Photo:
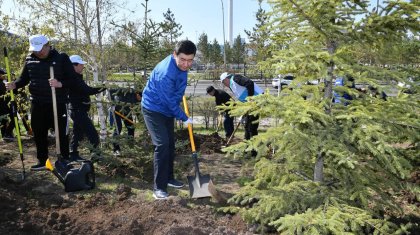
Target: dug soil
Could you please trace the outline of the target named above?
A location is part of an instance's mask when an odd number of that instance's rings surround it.
[[[65,192],[63,185],[50,171],[31,172],[28,168],[36,162],[36,153],[34,141],[28,137],[23,137],[23,150],[25,178],[22,179],[22,164],[16,142],[0,142],[0,234],[157,234],[180,234],[184,235],[217,234],[253,234],[254,230],[243,221],[239,215],[219,213],[217,209],[226,205],[226,201],[239,187],[236,180],[242,176],[241,161],[225,157],[220,148],[225,141],[216,134],[210,135],[196,135],[196,140],[201,159],[200,163],[201,171],[211,175],[221,198],[190,199],[188,185],[181,190],[169,189],[170,196],[168,200],[155,200],[152,196],[152,181],[153,173],[152,168],[151,151],[149,156],[122,156],[116,157],[111,154],[104,154],[104,159],[95,163],[96,179],[96,188],[92,190],[73,192]],[[177,132],[177,143],[185,143],[177,148],[176,175],[186,183],[186,176],[194,173],[187,131]],[[53,139],[50,148],[51,159],[55,160]],[[141,165],[141,172],[135,167]],[[119,163],[115,164],[116,159]]]

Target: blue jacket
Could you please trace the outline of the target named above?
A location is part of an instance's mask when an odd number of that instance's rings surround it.
[[[187,84],[187,71],[183,71],[178,68],[174,56],[170,55],[163,60],[155,67],[150,76],[145,88],[144,88],[142,100],[142,107],[148,110],[160,113],[168,117],[173,117],[179,120],[186,121],[188,118],[180,106]]]

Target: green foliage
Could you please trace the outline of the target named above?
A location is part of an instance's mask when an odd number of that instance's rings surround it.
[[[240,35],[238,35],[235,39],[232,48],[232,54],[229,61],[232,63],[237,64],[241,64],[245,63],[246,50],[245,49],[245,43],[243,43]]]
[[[208,37],[207,34],[203,33],[199,36],[199,37],[197,45],[197,49],[201,52],[201,58],[199,58],[201,62],[205,64],[210,62],[210,45],[208,41]]]
[[[418,28],[412,22],[418,17],[413,4],[399,1],[387,2],[382,11],[369,11],[366,1],[327,1],[273,0],[270,27],[272,46],[267,49],[273,56],[264,63],[277,69],[282,74],[293,73],[297,79],[278,97],[266,94],[251,98],[245,103],[230,104],[231,114],[237,116],[250,113],[279,120],[278,124],[248,141],[226,148],[227,153],[239,156],[254,149],[258,152],[254,172],[254,179],[245,185],[230,201],[239,207],[242,215],[248,222],[259,224],[263,228],[272,228],[283,234],[395,234],[407,232],[410,225],[395,225],[388,218],[402,214],[395,192],[407,189],[405,181],[410,175],[418,147],[420,126],[418,89],[414,87],[412,94],[404,94],[395,84],[395,80],[409,84],[409,77],[418,82],[418,73],[415,68],[418,56],[413,52],[418,46],[418,40],[409,37],[408,29],[417,34]],[[397,94],[386,101],[377,96],[373,90],[347,87],[333,87],[332,82],[337,76],[352,77],[359,83]],[[333,91],[342,94],[346,93],[352,97],[347,106],[332,103]],[[304,85],[308,80],[324,78],[324,83],[318,86]],[[405,149],[397,146],[403,143],[413,148]]]
[[[281,225],[277,230],[282,234],[388,234],[398,229],[394,224],[374,218],[367,212],[356,207],[346,206],[339,205],[327,205],[322,208],[318,208],[315,210],[309,209],[303,213],[297,213],[292,215],[288,215],[278,220],[271,223],[272,226]]]
[[[258,0],[259,8],[255,15],[257,22],[255,26],[252,31],[248,30],[245,30],[245,34],[249,37],[250,41],[248,47],[253,51],[253,55],[249,59],[248,63],[262,63],[270,57],[271,51],[266,48],[270,46],[269,41],[270,29],[268,28],[269,22],[270,17],[262,7],[262,0]]]
[[[418,109],[413,112],[408,111],[418,102],[410,100],[405,96],[397,97],[386,102],[369,96],[362,97],[346,107],[339,105],[333,107],[333,115],[327,115],[324,111],[324,103],[314,98],[318,96],[315,92],[311,99],[304,99],[301,95],[305,89],[314,91],[312,86],[305,86],[282,96],[262,95],[254,98],[247,104],[237,104],[236,109],[232,111],[236,116],[240,112],[257,112],[263,117],[282,118],[280,123],[255,137],[251,140],[225,149],[229,153],[241,156],[252,149],[256,149],[260,157],[255,165],[254,179],[243,187],[231,200],[232,203],[250,207],[242,212],[244,218],[250,222],[277,227],[280,231],[293,229],[294,224],[284,225],[281,218],[297,213],[303,213],[309,209],[317,211],[326,206],[326,202],[335,200],[338,208],[345,206],[359,208],[361,217],[364,213],[376,219],[384,213],[384,209],[396,212],[400,210],[390,192],[402,189],[400,180],[408,177],[411,167],[409,161],[393,143],[401,142],[418,143],[418,136],[415,132],[420,128],[418,121]],[[313,182],[312,177],[315,159],[321,153],[325,156],[324,170],[325,182],[318,184]],[[364,223],[353,226],[375,230],[376,225],[372,227]],[[351,219],[353,215],[346,215],[350,217],[339,226],[345,226],[346,221],[358,222]],[[311,231],[315,228],[305,227],[304,232]],[[325,229],[335,231],[327,223]],[[348,232],[358,232],[350,228],[346,228]],[[394,115],[398,113],[405,113],[408,115]],[[376,223],[388,224],[383,221]],[[273,148],[275,154],[270,154]],[[325,234],[320,229],[319,234]],[[396,110],[391,114],[389,110]],[[315,223],[322,222],[311,220]]]
[[[195,99],[194,100],[197,112],[194,114],[198,116],[203,116],[205,128],[207,129],[210,127],[210,123],[214,123],[215,125],[218,114],[216,110],[215,102],[213,97],[209,98],[210,97],[204,97]]]
[[[209,46],[209,57],[210,61],[214,62],[217,65],[223,64],[223,58],[221,48],[219,42],[216,40],[218,39],[214,39],[212,43]]]
[[[168,9],[166,13],[163,14],[164,18],[164,22],[160,23],[160,27],[162,30],[162,35],[163,39],[162,46],[167,49],[165,54],[170,54],[174,50],[176,42],[178,37],[182,35],[182,31],[179,31],[183,28],[180,24],[176,23],[174,15],[170,9]]]

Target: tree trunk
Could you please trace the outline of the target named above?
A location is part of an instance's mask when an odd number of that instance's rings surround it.
[[[102,56],[103,52],[102,39],[102,34],[100,16],[100,9],[99,2],[100,1],[96,0],[96,9],[97,27],[98,33],[99,55],[99,64],[95,63],[94,76],[94,82],[99,83],[99,77],[100,75],[102,79],[102,82],[105,77],[105,71],[103,68],[104,62],[103,64]],[[105,139],[106,135],[106,125],[104,112],[102,102],[102,95],[100,92],[96,98],[97,102],[97,106],[100,125],[100,135],[101,139]],[[93,52],[92,55],[94,55]]]
[[[102,93],[99,93],[96,97],[96,101],[99,119],[100,129],[100,137],[101,139],[105,139],[107,133],[106,128],[105,116],[103,107],[102,102],[103,98]],[[94,61],[93,66],[93,77],[94,83],[98,83],[99,81],[99,72],[98,68],[99,66],[96,61]],[[91,52],[92,54],[94,53],[92,52]]]
[[[330,101],[332,100],[332,87],[334,79],[334,69],[335,65],[334,61],[330,60],[328,67],[328,75],[325,84],[324,99]],[[325,156],[324,152],[319,151],[316,160],[314,168],[314,181],[316,182],[320,182],[320,183],[324,182],[324,176],[323,172],[324,168],[324,156]],[[337,46],[336,42],[333,40],[328,40],[327,45],[328,51],[331,56],[336,52]],[[331,112],[331,102],[327,102],[327,107],[326,105],[325,112],[328,114],[332,113]]]
[[[324,165],[324,154],[320,152],[317,157],[316,159],[314,173],[314,181],[317,182],[323,183],[324,179],[323,169]]]

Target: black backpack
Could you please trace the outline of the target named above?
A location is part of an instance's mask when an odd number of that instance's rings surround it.
[[[55,167],[64,180],[63,184],[66,192],[71,192],[83,190],[89,190],[95,188],[95,177],[94,166],[92,162],[88,160],[78,163],[68,163],[61,161],[55,161]]]

